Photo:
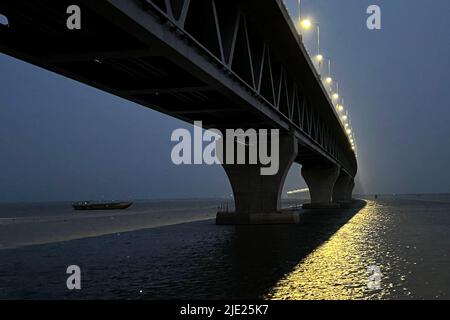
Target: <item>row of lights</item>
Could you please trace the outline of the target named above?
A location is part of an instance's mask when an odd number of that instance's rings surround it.
[[[356,145],[353,131],[348,113],[345,109],[344,104],[344,99],[339,94],[339,83],[332,78],[331,73],[331,59],[322,55],[320,47],[320,25],[309,18],[302,18],[301,11],[301,0],[298,0],[298,21],[295,23],[301,39],[302,37],[302,30],[309,31],[315,24],[317,35],[317,52],[314,56],[314,59],[317,63],[317,69],[320,77],[324,83],[327,89],[333,104],[336,108],[338,115],[347,135],[353,151],[356,153]],[[324,79],[321,74],[322,64],[326,58],[328,61],[328,74]]]

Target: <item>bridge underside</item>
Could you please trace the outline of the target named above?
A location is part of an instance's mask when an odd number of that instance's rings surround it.
[[[83,23],[81,30],[70,33],[62,28],[65,24],[67,5],[81,1],[55,1],[49,5],[44,1],[14,1],[14,3],[6,1],[0,4],[0,13],[4,13],[9,19],[11,26],[1,28],[1,51],[44,68],[88,84],[92,86],[180,119],[190,122],[201,119],[206,127],[267,127],[267,123],[249,108],[238,106],[209,81],[204,79],[198,70],[191,69],[165,45],[147,33],[144,40],[129,31],[124,30],[95,12],[90,6],[82,5]],[[234,116],[238,111],[239,117]]]
[[[257,178],[252,167],[224,167],[230,180],[236,200],[237,211],[241,214],[275,212],[280,211],[280,196],[285,174],[294,160],[307,168],[302,173],[311,191],[313,204],[350,200],[356,169],[356,161],[326,93],[317,78],[303,48],[290,33],[292,28],[285,21],[287,13],[282,10],[278,0],[262,1],[158,1],[94,1],[72,0],[48,1],[6,0],[0,2],[0,13],[8,18],[9,26],[0,26],[0,51],[12,56],[187,122],[201,120],[206,128],[280,129],[294,143],[285,143],[281,155],[280,175],[270,178]],[[77,3],[82,9],[82,29],[69,31],[66,27],[67,7]],[[269,15],[274,33],[266,24]],[[257,33],[261,28],[268,37]],[[251,8],[252,15],[245,15]]]

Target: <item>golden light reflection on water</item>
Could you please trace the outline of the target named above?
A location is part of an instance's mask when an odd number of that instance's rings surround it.
[[[267,299],[284,299],[295,300],[328,299],[332,300],[382,298],[384,294],[383,291],[371,291],[367,288],[368,278],[367,267],[374,265],[379,265],[380,261],[377,261],[377,253],[383,245],[377,236],[383,232],[383,224],[379,219],[387,219],[379,213],[379,205],[373,202],[368,202],[367,206],[358,213],[332,236],[329,240],[324,243],[297,265],[294,270],[278,282],[267,295]],[[382,266],[384,270],[390,266]]]

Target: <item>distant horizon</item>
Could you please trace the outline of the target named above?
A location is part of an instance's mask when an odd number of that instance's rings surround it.
[[[234,201],[234,198],[218,197],[193,197],[191,198],[135,198],[99,199],[93,199],[53,200],[38,200],[8,201],[0,201],[0,204],[29,204],[52,203],[70,203],[80,201],[91,201],[95,202],[120,201],[145,202],[170,201],[197,201],[195,200],[206,201],[213,200]],[[393,196],[426,195],[450,195],[450,192],[438,192],[436,193],[363,193],[365,194],[357,193],[353,194],[354,198],[361,196]],[[303,200],[293,197],[287,197],[284,195],[282,195],[282,200]],[[305,199],[309,199],[309,197],[305,197]]]

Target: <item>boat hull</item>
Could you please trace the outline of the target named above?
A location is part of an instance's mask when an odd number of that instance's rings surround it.
[[[128,208],[134,203],[130,202],[121,202],[119,203],[85,203],[71,204],[75,211],[76,210],[123,210]]]

